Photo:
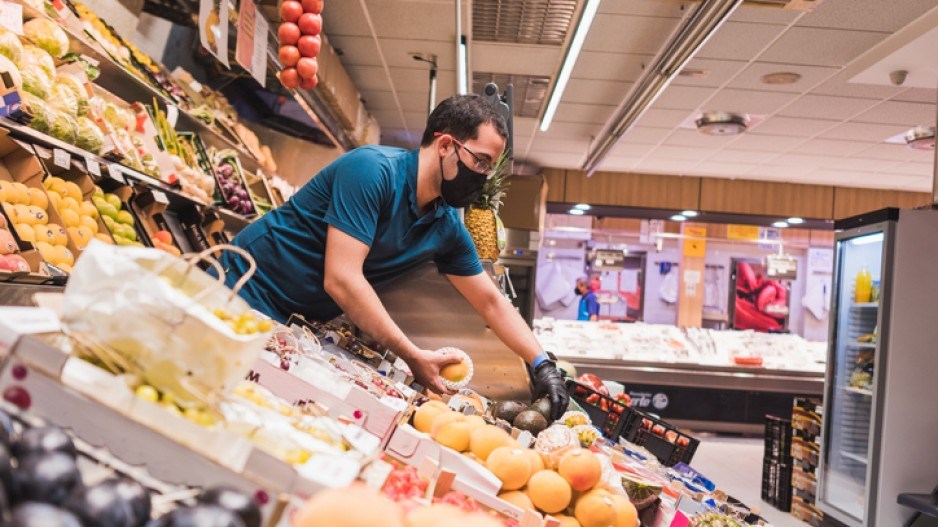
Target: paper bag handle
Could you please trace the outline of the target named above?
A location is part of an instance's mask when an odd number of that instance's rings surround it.
[[[239,247],[228,244],[221,244],[202,251],[193,255],[190,260],[191,265],[194,267],[197,262],[205,261],[219,265],[215,269],[220,269],[219,276],[219,284],[224,286],[224,279],[225,273],[216,259],[210,256],[217,252],[229,251],[237,254],[245,259],[249,264],[249,268],[235,284],[232,288],[232,293],[228,300],[233,298],[253,276],[257,270],[257,266],[255,261],[251,254]],[[214,288],[208,288],[192,298],[207,296]]]

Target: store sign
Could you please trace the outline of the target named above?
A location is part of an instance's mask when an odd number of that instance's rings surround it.
[[[779,280],[796,280],[798,276],[798,262],[793,256],[787,255],[767,255],[765,264],[767,277],[772,279]]]
[[[269,23],[257,9],[253,0],[242,0],[239,15],[239,24],[236,51],[236,60],[243,67],[264,87],[266,83],[268,38]]]
[[[706,241],[707,231],[706,227],[693,227],[689,226],[684,228],[683,234],[687,237],[683,240],[683,255],[689,257],[696,257],[703,258],[706,254]]]
[[[200,0],[199,20],[198,27],[201,45],[219,60],[225,67],[230,68],[228,57],[228,1],[214,0]]]
[[[727,238],[735,240],[755,240],[759,239],[760,229],[758,226],[743,225],[728,225]]]
[[[596,271],[612,271],[617,272],[624,269],[624,252],[620,250],[597,249],[594,254],[593,263],[592,267]]]

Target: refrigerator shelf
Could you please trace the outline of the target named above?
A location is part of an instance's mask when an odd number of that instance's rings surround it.
[[[861,464],[866,465],[869,463],[868,458],[862,455],[845,451],[841,451],[840,453],[843,457]]]
[[[876,343],[862,343],[856,342],[858,343],[847,343],[847,347],[855,349],[870,350],[874,350],[878,347]]]
[[[864,309],[879,308],[879,302],[869,302],[867,303],[853,303],[851,306],[852,309]]]
[[[873,391],[871,390],[855,387],[844,387],[845,391],[856,394],[868,397],[873,397]]]

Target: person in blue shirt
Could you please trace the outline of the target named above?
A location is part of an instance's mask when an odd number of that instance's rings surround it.
[[[578,312],[578,321],[597,321],[600,307],[595,292],[590,289],[588,278],[579,278],[576,282],[575,290],[576,294],[581,296]]]
[[[535,398],[549,397],[558,419],[568,405],[562,378],[551,357],[543,350],[523,319],[483,271],[473,243],[457,211],[477,199],[507,141],[507,125],[492,105],[476,94],[445,99],[431,114],[419,148],[411,151],[383,146],[365,146],[347,153],[320,171],[285,204],[264,215],[235,237],[232,243],[248,251],[256,259],[256,273],[239,292],[252,307],[282,322],[295,312],[309,320],[328,321],[343,313],[360,329],[407,362],[418,383],[438,393],[448,393],[438,374],[442,366],[459,361],[458,357],[421,349],[406,337],[388,313],[374,291],[431,259],[506,345],[530,365]],[[229,288],[248,270],[247,261],[227,252],[221,259]]]

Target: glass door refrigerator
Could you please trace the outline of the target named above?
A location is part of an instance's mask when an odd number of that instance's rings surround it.
[[[824,404],[824,428],[822,436],[818,505],[828,515],[851,527],[902,526],[911,514],[897,504],[897,495],[904,492],[930,492],[938,482],[938,414],[933,407],[938,401],[938,211],[888,209],[837,222],[834,288]]]

